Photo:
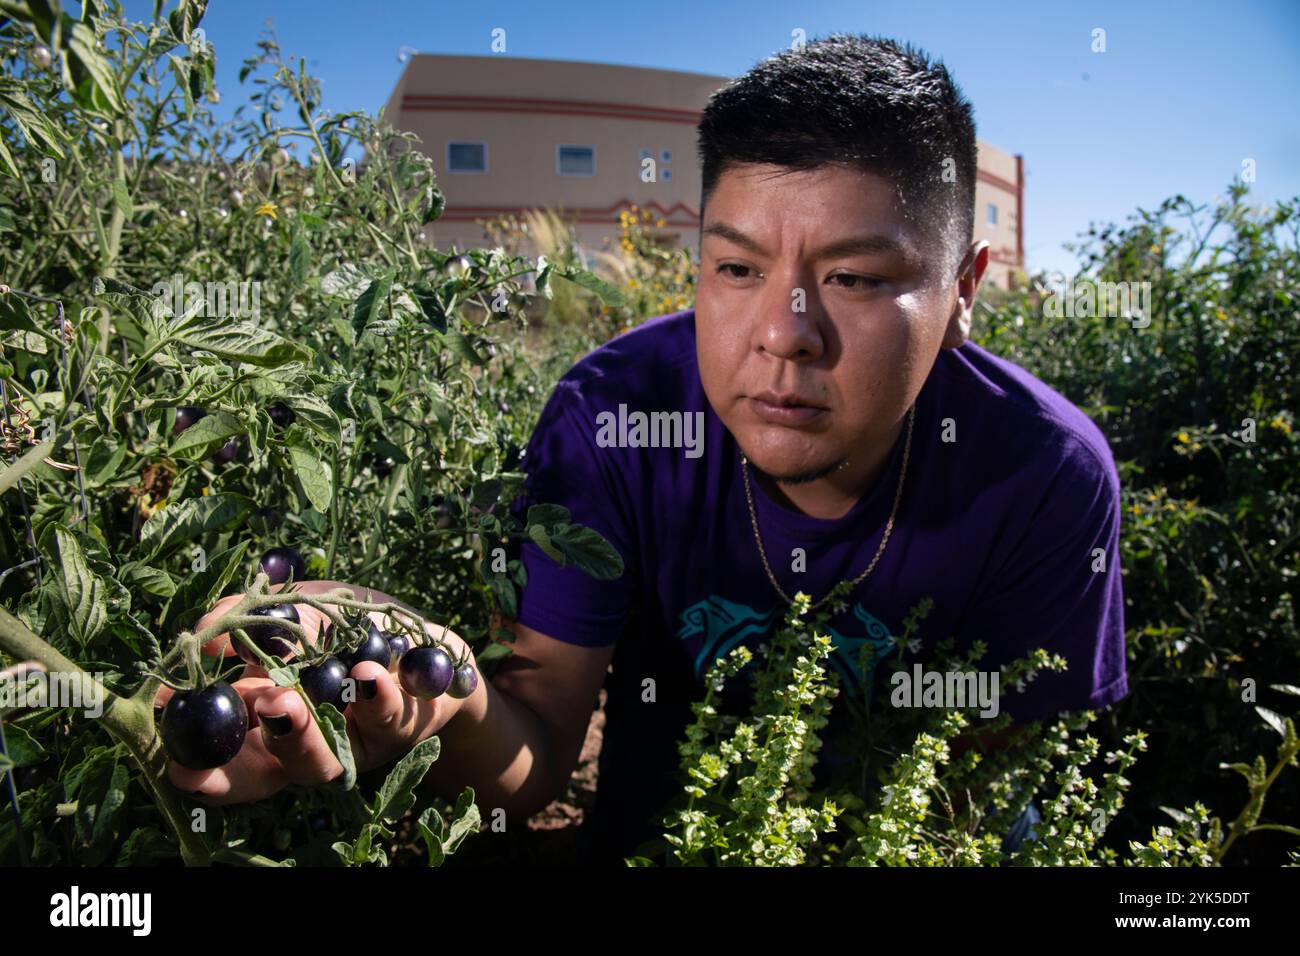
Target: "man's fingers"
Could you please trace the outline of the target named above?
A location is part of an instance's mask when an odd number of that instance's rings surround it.
[[[230,763],[211,770],[192,770],[169,760],[167,774],[173,786],[206,804],[215,805],[251,802],[267,798],[282,789],[288,782],[280,762],[267,750],[255,731],[249,735],[240,751]]]
[[[292,688],[277,688],[259,697],[256,708],[262,741],[268,751],[279,760],[289,781],[301,785],[318,785],[332,780],[342,772],[342,766],[332,752],[296,690]]]
[[[259,719],[256,708],[262,696],[282,689],[265,677],[238,680],[232,686],[241,696],[249,716],[249,731],[242,748],[231,762],[220,767],[207,770],[194,770],[168,760],[167,776],[174,786],[205,801],[217,804],[254,801],[272,795],[288,783],[278,760],[265,747],[256,728]],[[164,686],[168,699],[175,692]]]
[[[423,736],[422,731],[432,726],[439,715],[438,700],[425,701],[406,694],[401,688],[397,676],[376,663],[368,661],[356,664],[350,675],[356,682],[356,700],[348,704],[346,712],[350,734],[360,765],[371,766],[379,765],[409,749],[410,741]]]

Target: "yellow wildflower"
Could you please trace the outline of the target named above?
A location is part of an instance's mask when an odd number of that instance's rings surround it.
[[[1177,436],[1177,440],[1181,443],[1187,444],[1190,440],[1190,437],[1186,431],[1180,431]]]
[[[264,202],[255,209],[255,215],[268,217],[274,221],[278,219],[276,203],[270,202]]]

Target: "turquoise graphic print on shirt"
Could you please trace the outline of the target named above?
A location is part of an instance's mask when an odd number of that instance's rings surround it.
[[[768,636],[780,619],[778,606],[763,613],[743,603],[734,602],[717,595],[712,595],[686,609],[682,614],[678,636],[694,653],[693,670],[697,679],[702,680],[705,672],[716,659],[725,657],[734,648],[754,636]],[[858,603],[852,609],[853,625],[845,633],[833,627],[826,627],[835,649],[828,661],[841,678],[841,685],[856,694],[870,680],[878,663],[895,645],[888,627]],[[862,671],[859,660],[865,644],[870,644],[874,650],[866,674]]]

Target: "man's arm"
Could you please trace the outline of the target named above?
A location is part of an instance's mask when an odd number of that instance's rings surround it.
[[[562,794],[577,763],[605,675],[613,655],[614,646],[588,647],[562,642],[519,623],[505,623],[516,635],[512,654],[504,660],[484,692],[467,699],[442,733],[442,751],[426,779],[437,794],[451,800],[466,783],[475,787],[476,801],[486,816],[496,807],[504,808],[508,820],[526,820]]]

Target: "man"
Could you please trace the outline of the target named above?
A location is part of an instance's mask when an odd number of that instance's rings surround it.
[[[564,791],[602,683],[608,692],[597,805],[584,831],[588,860],[614,863],[654,834],[664,802],[676,793],[677,748],[708,665],[740,642],[759,647],[799,590],[820,603],[840,580],[857,582],[830,622],[836,649],[830,662],[848,693],[861,693],[876,676],[859,669],[861,647],[890,648],[910,610],[927,596],[935,602],[910,650],[920,662],[949,634],[989,644],[988,670],[1041,647],[1068,659],[1068,672],[1041,675],[1018,695],[1003,687],[1003,705],[1019,723],[1114,702],[1126,694],[1117,475],[1105,438],[1079,410],[1026,372],[967,342],[976,290],[988,260],[988,243],[972,241],[977,151],[971,109],[940,64],[889,41],[839,35],[770,58],[713,96],[698,127],[702,172],[700,272],[695,309],[655,319],[586,356],[561,380],[543,412],[524,458],[530,482],[517,510],[542,502],[560,503],[619,550],[626,570],[616,581],[600,581],[550,562],[530,541],[522,547],[529,582],[521,597],[513,655],[466,701],[412,702],[378,664],[359,664],[353,676],[374,681],[372,697],[351,706],[349,719],[362,768],[391,761],[429,733],[440,733],[444,749],[430,776],[446,795],[471,783],[486,814],[498,807],[518,823]],[[240,683],[266,733],[251,735],[238,759],[214,772],[171,771],[173,781],[217,802],[258,799],[285,784],[330,780],[338,768],[293,693],[252,676]],[[637,411],[656,423],[657,442],[624,426]]]

